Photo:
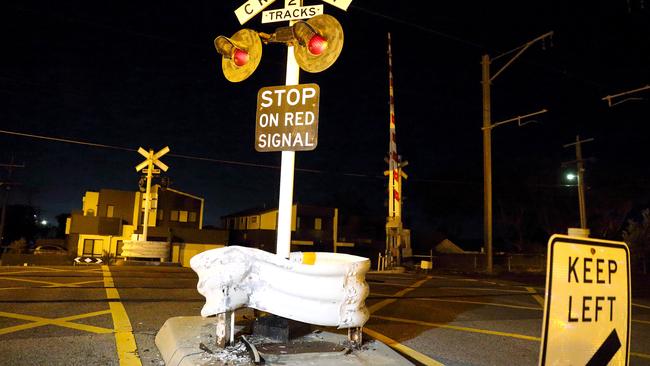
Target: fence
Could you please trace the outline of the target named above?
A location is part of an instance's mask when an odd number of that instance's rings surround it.
[[[482,253],[437,254],[433,255],[430,251],[430,255],[413,255],[410,259],[410,264],[417,268],[421,267],[421,260],[426,261],[431,261],[433,269],[460,271],[483,271],[486,267],[486,255]],[[545,272],[546,266],[546,255],[542,254],[496,254],[493,258],[493,264],[496,271],[517,272]]]

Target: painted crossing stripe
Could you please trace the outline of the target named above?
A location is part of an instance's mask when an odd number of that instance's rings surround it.
[[[533,299],[534,299],[541,305],[542,309],[545,307],[544,298],[540,296],[534,288],[530,287],[526,287],[526,290],[532,294]]]
[[[111,311],[108,310],[100,311],[58,318],[47,318],[22,314],[4,312],[0,312],[0,317],[30,321],[31,323],[22,324],[15,326],[0,329],[0,335],[7,334],[19,331],[48,325],[52,325],[79,330],[100,334],[112,333],[114,330],[101,327],[78,323],[70,322],[74,320],[82,319],[107,314]]]
[[[104,284],[108,300],[114,300],[109,302],[111,312],[115,331],[115,338],[120,366],[142,366],[138,353],[137,347],[128,315],[123,305],[119,300],[119,293],[116,289],[108,266],[104,265],[101,266],[104,279]]]
[[[399,351],[419,361],[428,366],[435,366],[442,365],[441,363],[402,344],[377,332],[371,330],[365,327],[363,331],[367,334],[376,339],[381,341],[390,347]],[[400,291],[391,296],[395,297],[401,297],[419,287],[432,278],[431,276],[427,276],[427,277],[417,282],[411,286]],[[399,299],[393,298],[395,299],[387,299],[382,301],[368,308],[371,314],[381,309],[386,306],[392,304]]]
[[[403,353],[427,366],[444,366],[443,364],[435,360],[396,341],[379,333],[367,328],[363,328],[364,333],[384,343],[390,347]]]
[[[441,323],[428,322],[392,317],[374,315],[371,317],[379,319],[392,321],[418,325],[456,330],[468,332],[494,335],[520,339],[534,341],[539,341],[542,339],[538,337],[524,335],[520,334],[503,332],[481,329],[458,326]]]
[[[404,289],[394,294],[393,297],[402,297],[408,293],[421,286],[433,277],[427,276],[427,277],[417,282],[410,287]],[[393,298],[391,299],[386,299],[379,302],[369,307],[368,309],[371,314],[377,311],[390,304],[394,303],[398,299]]]

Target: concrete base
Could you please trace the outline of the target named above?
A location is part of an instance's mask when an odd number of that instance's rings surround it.
[[[263,359],[263,365],[301,366],[305,365],[334,366],[408,366],[413,364],[384,344],[376,340],[365,340],[360,350],[351,350],[345,347],[348,336],[322,330],[317,330],[288,343],[279,343],[268,338],[246,335],[249,342],[255,346]],[[167,320],[156,336],[155,342],[167,366],[254,365],[244,344],[236,339],[247,327],[236,325],[235,345],[220,350],[215,347],[215,318],[197,317],[175,317]]]

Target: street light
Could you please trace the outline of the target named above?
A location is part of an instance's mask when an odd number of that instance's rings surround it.
[[[553,35],[552,30],[526,43],[519,47],[498,56],[491,60],[488,54],[482,55],[482,81],[483,103],[483,148],[484,184],[484,239],[487,259],[486,270],[489,274],[493,272],[493,253],[492,222],[492,179],[491,156],[491,130],[498,125],[518,120],[521,125],[521,119],[530,115],[520,117],[498,123],[492,124],[491,119],[491,110],[490,87],[492,82],[525,51],[532,45]],[[518,51],[492,76],[490,76],[490,63],[515,51]],[[543,110],[532,114],[531,115],[547,112]]]
[[[577,177],[574,173],[571,172],[566,174],[566,179],[570,181],[574,181]]]

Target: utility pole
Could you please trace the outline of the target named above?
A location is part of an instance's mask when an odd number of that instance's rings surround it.
[[[577,167],[578,193],[579,203],[580,227],[582,229],[587,229],[587,222],[586,209],[585,196],[584,173],[585,170],[584,165],[584,160],[582,156],[582,151],[581,147],[582,143],[594,141],[595,140],[592,138],[581,140],[578,134],[576,137],[576,142],[564,145],[563,147],[575,146],[575,150],[576,158],[575,162]]]
[[[611,107],[629,100],[641,100],[644,98],[636,97],[629,97],[625,99],[618,102],[612,103],[612,100],[620,97],[636,93],[647,90],[650,90],[650,85],[646,85],[646,86],[631,90],[619,93],[613,95],[609,95],[602,98],[602,100],[604,100],[608,102],[608,106]]]
[[[483,159],[484,181],[484,244],[486,252],[486,269],[487,273],[493,273],[493,230],[492,207],[492,189],[491,138],[491,129],[498,125],[491,122],[491,83],[526,50],[535,43],[553,35],[552,31],[544,34],[532,40],[513,50],[500,55],[491,60],[489,55],[483,54],[481,64],[482,68],[483,122]],[[519,51],[514,55],[491,77],[490,68],[491,63],[504,56],[508,55],[514,51]],[[534,114],[544,113],[545,110]],[[507,121],[512,121],[517,119]]]
[[[6,181],[0,182],[0,187],[2,187],[4,191],[2,207],[0,215],[0,246],[3,240],[4,234],[4,230],[6,218],[6,207],[8,204],[9,198],[9,194],[12,185],[17,185],[11,181],[12,172],[14,168],[24,168],[25,164],[19,165],[14,164],[14,158],[12,157],[10,163],[6,164],[0,164],[0,167],[3,167],[7,169],[7,177]]]

